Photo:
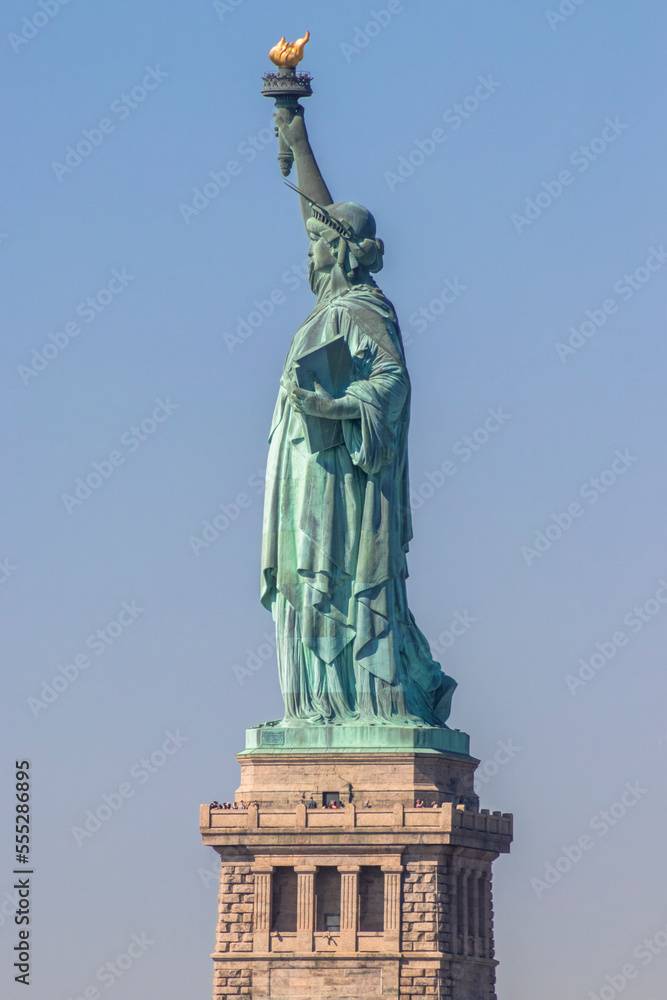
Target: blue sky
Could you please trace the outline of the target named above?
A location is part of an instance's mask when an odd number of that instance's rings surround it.
[[[35,919],[34,1000],[75,1000],[91,985],[124,1000],[209,995],[216,904],[212,852],[198,843],[198,803],[232,796],[246,727],[282,714],[276,672],[265,646],[273,624],[258,600],[262,478],[267,434],[284,355],[313,298],[301,271],[307,245],[294,195],[280,181],[269,103],[259,94],[271,44],[312,31],[303,65],[315,78],[306,112],[312,143],[333,197],[369,206],[387,249],[379,284],[396,306],[406,340],[413,392],[410,456],[415,536],[409,558],[411,608],[459,685],[450,724],[468,732],[480,766],[482,805],[515,813],[514,852],[496,863],[495,888],[499,997],[515,1000],[591,1000],[630,962],[639,970],[622,991],[629,1000],[658,1000],[667,979],[667,948],[644,960],[635,951],[667,926],[660,867],[667,754],[665,643],[667,637],[664,420],[666,225],[664,201],[664,10],[656,3],[441,2],[285,4],[259,0],[214,3],[14,1],[3,7],[0,43],[6,153],[0,166],[3,327],[2,404],[5,411],[0,588],[5,656],[1,802],[10,820],[14,758],[30,758],[34,774]],[[123,784],[132,791],[103,826],[80,843],[71,829]],[[134,934],[152,942],[121,978],[101,984],[96,971],[125,952]],[[548,889],[537,884],[581,836],[594,844]],[[0,950],[11,997],[22,995],[10,977],[13,926],[0,925]],[[630,798],[626,785],[640,791],[603,835],[601,813]],[[11,889],[13,855],[6,835],[0,897]],[[457,612],[475,620],[453,645],[447,635]],[[48,705],[41,695],[69,666],[71,679]],[[220,513],[222,530],[203,547],[192,543]],[[157,752],[166,758],[151,774],[139,762]]]

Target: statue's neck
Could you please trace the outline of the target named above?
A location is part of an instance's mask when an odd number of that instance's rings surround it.
[[[367,269],[358,269],[355,273],[355,280],[351,281],[345,277],[339,267],[315,270],[311,262],[309,266],[309,284],[316,297],[316,306],[326,305],[331,299],[353,288],[365,285],[375,287],[375,283]]]

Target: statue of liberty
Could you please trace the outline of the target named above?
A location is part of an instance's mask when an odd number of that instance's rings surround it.
[[[456,682],[442,672],[408,607],[406,592],[406,555],[412,534],[409,494],[407,445],[410,401],[410,385],[398,321],[393,308],[371,276],[381,269],[384,249],[370,211],[353,202],[334,202],[314,158],[300,106],[293,118],[283,107],[274,117],[282,148],[294,157],[302,213],[309,239],[309,283],[316,297],[315,307],[295,334],[285,362],[269,438],[262,554],[262,604],[272,612],[276,629],[278,669],[286,713],[280,726],[319,724],[426,726],[445,727]],[[342,396],[335,398],[316,382],[313,392],[300,387],[297,378],[298,359],[336,338],[344,338],[351,356],[352,378]],[[340,426],[339,443],[316,452],[309,449],[305,429],[309,418]]]

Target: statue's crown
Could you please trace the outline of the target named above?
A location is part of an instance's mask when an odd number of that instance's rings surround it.
[[[318,221],[326,225],[348,240],[354,238],[355,234],[352,228],[340,220],[333,217],[327,210],[312,199],[290,182],[286,181],[284,183],[311,204],[311,215]]]

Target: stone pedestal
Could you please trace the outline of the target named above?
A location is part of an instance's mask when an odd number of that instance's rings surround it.
[[[500,853],[508,852],[512,837],[512,816],[479,809],[472,781],[478,761],[466,754],[439,749],[379,746],[371,749],[337,746],[310,749],[263,744],[255,729],[248,732],[248,750],[238,755],[242,773],[236,801],[259,803],[245,810],[200,809],[203,843],[214,847],[221,857],[219,914],[214,961],[214,1000],[246,996],[258,1000],[401,1000],[421,995],[456,1000],[496,1000],[491,881],[491,864]],[[307,808],[301,798],[314,799],[318,808]],[[323,808],[331,800],[341,801],[338,809]],[[465,734],[457,734],[452,742],[460,748]]]

